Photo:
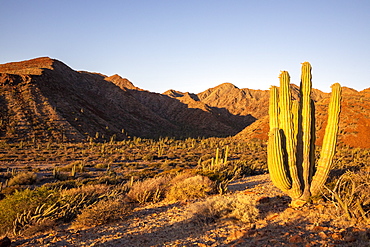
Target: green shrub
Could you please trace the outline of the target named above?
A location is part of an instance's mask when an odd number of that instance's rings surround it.
[[[0,220],[1,224],[0,231],[0,235],[4,234],[12,229],[14,220],[16,219],[17,215],[27,211],[33,210],[37,207],[45,203],[51,205],[56,199],[57,195],[57,191],[47,189],[43,187],[41,187],[36,190],[32,190],[28,189],[21,191],[16,191],[14,194],[6,196],[3,200],[0,201]]]

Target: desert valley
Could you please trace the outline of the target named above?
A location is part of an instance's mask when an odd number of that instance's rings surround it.
[[[319,195],[300,207],[291,207],[291,198],[271,183],[267,161],[267,144],[269,133],[269,106],[270,92],[266,90],[241,89],[230,83],[224,83],[200,93],[182,92],[171,89],[161,94],[142,89],[119,75],[108,76],[86,71],[75,71],[59,60],[42,57],[31,60],[0,65],[0,239],[11,240],[13,246],[303,246],[370,246],[370,88],[360,91],[343,86],[338,137],[335,154],[329,177]],[[311,97],[315,105],[315,151],[318,158],[323,143],[331,94],[312,89]],[[290,85],[293,99],[298,100],[300,93],[299,81]]]

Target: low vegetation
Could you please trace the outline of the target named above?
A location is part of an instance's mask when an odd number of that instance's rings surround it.
[[[188,202],[189,220],[201,224],[226,219],[232,219],[244,223],[256,221],[259,217],[258,202],[246,200],[242,195],[228,194],[228,184],[234,180],[246,176],[267,173],[266,144],[258,141],[241,142],[231,138],[188,139],[182,140],[163,138],[156,140],[134,138],[126,141],[114,141],[103,143],[91,141],[87,143],[0,143],[1,162],[0,175],[0,220],[2,224],[0,235],[19,234],[29,235],[50,230],[61,224],[68,224],[77,229],[96,226],[124,219],[136,208],[144,205],[162,202],[173,203]],[[352,221],[362,223],[369,220],[370,215],[369,186],[369,175],[370,151],[362,149],[339,148],[334,159],[334,167],[322,195],[314,200],[328,200],[339,215],[343,214]]]

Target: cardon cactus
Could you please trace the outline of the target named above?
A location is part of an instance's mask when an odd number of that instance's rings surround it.
[[[312,84],[311,65],[307,62],[302,63],[302,70],[299,100],[292,100],[290,88],[290,77],[287,71],[282,71],[280,75],[280,90],[275,86],[270,87],[270,103],[269,108],[270,128],[268,144],[268,167],[271,179],[275,186],[288,194],[292,199],[292,206],[299,206],[304,204],[311,199],[310,197],[318,195],[326,180],[333,162],[333,158],[337,141],[337,135],[339,127],[339,119],[341,95],[341,87],[339,83],[333,84],[330,102],[328,112],[328,119],[319,160],[315,164],[315,122],[314,103],[311,97]]]

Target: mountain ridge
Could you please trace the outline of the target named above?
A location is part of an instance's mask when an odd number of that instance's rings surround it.
[[[98,140],[117,139],[124,139],[134,136],[149,138],[156,138],[162,136],[169,136],[177,138],[195,137],[199,136],[210,137],[234,136],[238,138],[267,140],[268,126],[268,111],[269,91],[240,88],[230,83],[224,83],[196,94],[187,92],[182,92],[171,89],[161,94],[148,91],[135,86],[131,81],[116,74],[111,76],[85,71],[76,71],[60,61],[46,57],[42,57],[24,61],[0,64],[0,83],[1,87],[0,98],[0,139],[11,141],[29,140],[82,141],[92,137]],[[343,97],[339,140],[341,144],[353,147],[370,147],[366,138],[370,138],[369,104],[370,100],[370,88],[359,91],[343,86]],[[317,144],[321,143],[325,124],[326,110],[330,94],[313,88],[312,97],[317,106]],[[298,99],[299,87],[292,83],[292,97]]]

